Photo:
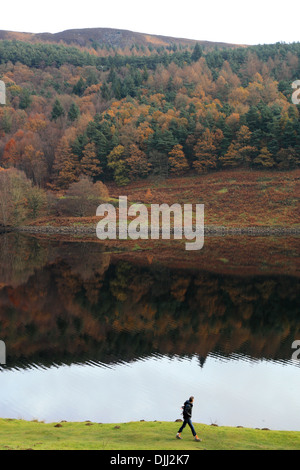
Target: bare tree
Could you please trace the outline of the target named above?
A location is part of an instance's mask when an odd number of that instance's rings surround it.
[[[90,216],[95,215],[97,207],[102,200],[108,197],[108,191],[105,185],[99,182],[94,184],[92,183],[91,179],[86,176],[81,176],[78,182],[72,183],[62,199],[59,200],[57,206],[59,214],[68,216],[79,217]]]

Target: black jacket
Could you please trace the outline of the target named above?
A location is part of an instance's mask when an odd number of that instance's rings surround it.
[[[187,419],[192,417],[192,411],[193,403],[188,400],[184,402],[183,409],[183,415],[184,419]]]

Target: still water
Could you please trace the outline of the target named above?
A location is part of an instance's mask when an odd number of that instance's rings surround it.
[[[193,255],[180,251],[169,253],[163,245],[156,251],[134,249],[129,253],[118,253],[93,240],[81,241],[68,241],[14,234],[0,236],[0,339],[6,342],[7,364],[0,369],[0,417],[34,419],[51,422],[65,420],[70,421],[123,422],[139,420],[175,421],[180,415],[181,403],[191,395],[195,396],[193,421],[209,424],[291,430],[300,430],[300,367],[298,361],[292,360],[292,342],[300,337],[299,296],[300,289],[299,238],[281,239],[245,237],[220,239],[208,238],[202,251]]]

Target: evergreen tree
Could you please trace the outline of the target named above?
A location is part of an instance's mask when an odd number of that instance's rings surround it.
[[[78,106],[73,102],[70,107],[68,114],[68,119],[72,122],[73,122],[78,119],[79,115],[80,115],[80,111]]]
[[[105,81],[101,87],[101,95],[104,100],[107,101],[111,98],[111,93],[108,85]]]
[[[82,77],[80,77],[80,78],[76,84],[74,85],[73,89],[73,93],[79,96],[82,96],[86,88],[86,85]]]
[[[53,120],[55,121],[60,117],[64,116],[65,112],[64,113],[64,109],[61,104],[59,100],[57,99],[56,99],[53,106],[51,116],[51,120]]]
[[[282,137],[282,146],[285,148],[291,147],[293,148],[295,146],[296,142],[297,136],[294,123],[293,121],[289,119],[286,123],[284,129],[284,131]]]
[[[192,54],[191,56],[191,60],[194,62],[198,61],[202,56],[203,52],[201,46],[200,47],[199,43],[196,43]]]
[[[275,162],[270,151],[266,148],[268,147],[263,147],[260,152],[258,156],[255,159],[254,157],[253,163],[259,167],[264,168],[272,168],[275,164]]]
[[[227,167],[231,168],[238,167],[247,166],[250,162],[254,152],[255,152],[255,148],[250,145],[251,139],[251,133],[247,126],[242,126],[238,132],[236,138],[230,145],[225,155],[220,157],[219,161],[222,167],[226,168]]]
[[[20,109],[24,109],[23,110],[27,109],[30,105],[32,101],[31,95],[28,89],[23,89],[20,95],[20,101],[19,105]]]
[[[287,170],[297,168],[298,165],[299,167],[300,161],[300,153],[295,150],[297,149],[291,148],[283,148],[278,151],[278,152],[275,158],[278,169],[283,170]]]

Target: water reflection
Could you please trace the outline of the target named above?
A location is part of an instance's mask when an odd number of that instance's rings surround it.
[[[300,338],[298,240],[293,238],[282,243],[277,240],[259,241],[263,254],[268,248],[280,252],[279,271],[270,268],[262,273],[261,264],[256,269],[248,242],[249,272],[245,255],[245,240],[231,241],[235,249],[233,262],[224,262],[224,246],[212,239],[207,241],[202,257],[193,264],[190,259],[169,258],[163,262],[163,256],[155,263],[155,252],[149,262],[149,252],[115,253],[100,243],[55,240],[9,234],[0,238],[0,338],[6,342],[8,364],[1,369],[0,416],[52,420],[92,420],[116,422],[143,419],[173,420],[179,417],[173,412],[181,405],[178,401],[192,393],[205,403],[194,420],[205,422],[216,420],[221,424],[263,427],[262,420],[268,421],[268,427],[299,430],[297,391],[299,387],[299,367],[291,362],[291,343]],[[169,396],[165,415],[155,415],[162,396]],[[105,407],[110,395],[114,401],[114,413],[108,415]],[[220,273],[216,263],[219,259],[226,270]],[[274,413],[278,403],[286,412]],[[228,246],[225,259],[230,259]],[[241,266],[238,276],[238,258]]]
[[[194,421],[208,424],[253,427],[288,430],[300,430],[299,414],[300,410],[298,395],[300,384],[299,368],[292,366],[279,367],[276,363],[264,360],[248,361],[226,361],[219,357],[207,356],[205,367],[200,368],[198,357],[171,357],[154,355],[147,358],[125,363],[110,365],[100,363],[53,367],[46,369],[32,368],[15,371],[4,371],[0,378],[1,384],[0,416],[9,418],[38,419],[50,422],[63,420],[78,421],[108,422],[113,423],[143,420],[152,421],[156,420],[174,421],[180,417],[180,409],[182,397],[188,397],[192,392],[195,397]]]

